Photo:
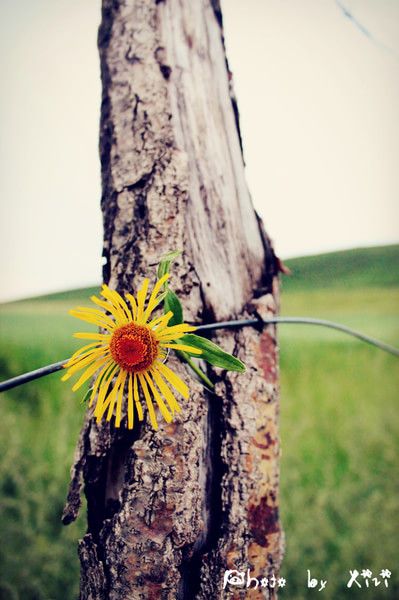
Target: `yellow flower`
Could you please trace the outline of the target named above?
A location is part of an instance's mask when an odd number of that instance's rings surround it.
[[[143,420],[143,400],[147,408],[152,426],[158,428],[154,404],[154,400],[166,422],[170,423],[175,412],[179,412],[180,408],[171,387],[187,399],[189,395],[189,390],[186,384],[164,363],[170,348],[201,354],[201,350],[177,342],[179,338],[196,328],[185,323],[168,327],[172,312],[150,319],[151,314],[162,299],[161,291],[169,275],[165,274],[156,283],[147,303],[149,280],[145,278],[136,298],[130,294],[125,294],[125,301],[119,293],[103,285],[101,293],[102,299],[92,295],[91,299],[99,308],[79,307],[69,313],[82,320],[99,326],[105,333],[75,333],[74,337],[93,341],[76,352],[63,367],[69,369],[62,378],[63,382],[80,370],[85,369],[73,387],[73,391],[79,389],[86,381],[95,375],[94,384],[90,396],[89,407],[96,401],[94,415],[99,423],[106,413],[107,422],[115,415],[115,427],[121,427],[123,397],[127,387],[127,421],[129,430],[133,428],[135,411],[139,420]]]

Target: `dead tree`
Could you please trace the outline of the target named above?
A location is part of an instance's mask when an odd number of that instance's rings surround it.
[[[262,226],[253,209],[245,181],[237,109],[223,43],[222,19],[218,0],[103,0],[99,42],[103,85],[100,143],[103,194],[105,282],[122,293],[134,290],[163,253],[180,248],[183,252],[173,271],[173,285],[183,301],[186,321],[197,323],[232,319],[257,313],[263,316],[276,314],[278,263]],[[155,432],[146,421],[132,431],[95,424],[89,413],[80,436],[64,518],[65,524],[76,518],[82,485],[87,499],[88,532],[80,543],[81,600],[276,598],[275,589],[223,588],[224,569],[249,570],[256,577],[279,572],[282,535],[278,515],[278,363],[275,327],[260,329],[246,328],[218,333],[215,340],[226,350],[238,356],[247,366],[246,374],[228,373],[215,369],[209,374],[217,384],[213,395],[191,378],[178,358],[170,357],[173,369],[190,384],[191,396],[174,422]]]

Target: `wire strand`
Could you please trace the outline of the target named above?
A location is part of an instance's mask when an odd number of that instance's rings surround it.
[[[255,326],[262,327],[275,324],[299,324],[321,326],[339,331],[357,338],[395,356],[399,356],[399,350],[393,346],[341,324],[322,319],[302,317],[274,317],[264,319],[258,316],[258,318],[224,321],[196,326],[196,331],[212,331],[220,329],[231,329],[249,326]],[[34,380],[58,371],[62,369],[68,359],[66,359],[15,377],[0,383],[0,393],[6,391]]]
[[[216,330],[222,328],[236,328],[244,326],[248,326],[276,324],[300,324],[321,326],[333,329],[347,334],[357,338],[378,348],[399,357],[399,350],[393,346],[341,324],[322,319],[302,317],[275,317],[264,319],[253,319],[230,321],[201,325],[197,327],[197,331]]]
[[[345,17],[349,19],[359,31],[369,39],[373,43],[378,47],[383,50],[389,53],[396,58],[399,58],[397,50],[386,44],[372,34],[353,14],[344,3],[340,0],[335,0],[335,3]]]
[[[64,367],[62,366],[70,359],[66,359],[37,369],[33,371],[25,373],[0,383],[0,392],[6,391],[13,388],[39,378],[50,374],[60,370]]]

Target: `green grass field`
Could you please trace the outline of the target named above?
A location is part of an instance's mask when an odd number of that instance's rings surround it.
[[[281,431],[283,451],[281,469],[282,518],[286,536],[286,553],[283,571],[287,578],[287,597],[297,600],[311,597],[315,592],[306,588],[307,569],[311,570],[312,576],[328,580],[327,588],[319,594],[328,599],[369,597],[394,599],[399,597],[397,558],[399,554],[398,446],[399,442],[398,392],[399,374],[397,358],[351,338],[327,329],[297,325],[280,325],[281,366]],[[311,316],[335,320],[393,344],[399,347],[399,246],[336,253],[287,261],[293,276],[284,279],[282,291],[282,314]],[[389,588],[347,589],[349,569],[369,569],[376,575],[385,567],[394,574]]]
[[[319,592],[306,589],[307,568],[315,578],[328,579],[327,588],[320,593],[324,599],[399,598],[397,563],[399,552],[398,448],[399,422],[397,409],[398,359],[336,332],[302,325],[280,325],[281,368],[281,432],[283,449],[281,468],[281,509],[286,538],[286,553],[283,570],[288,584],[279,597],[294,600],[310,598]],[[0,548],[0,598],[9,600],[71,600],[77,597],[79,571],[75,543],[84,531],[84,515],[73,525],[64,528],[60,523],[75,443],[85,409],[61,381],[58,373],[1,395],[2,417],[0,424],[0,529],[2,537]],[[399,245],[336,253],[287,261],[293,272],[291,278],[284,278],[282,289],[282,314],[312,316],[333,319],[399,346],[399,280],[398,273]],[[1,337],[0,361],[1,379],[65,358],[80,344],[71,337],[77,322],[67,315],[67,309],[88,300],[91,290],[71,292],[3,305],[0,311]],[[350,568],[360,570],[368,568],[376,574],[385,568],[392,570],[390,588],[346,589]]]

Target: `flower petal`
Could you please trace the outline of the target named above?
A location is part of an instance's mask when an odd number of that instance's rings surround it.
[[[154,368],[150,371],[160,391],[165,398],[173,414],[176,412],[180,412],[180,407],[177,401],[172,392],[156,368]]]
[[[151,329],[153,329],[155,333],[158,331],[158,327],[162,329],[163,329],[164,324],[166,326],[169,321],[173,316],[173,315],[172,311],[168,311],[167,313],[156,318],[151,321],[148,325]]]
[[[202,354],[202,350],[188,345],[183,344],[167,343],[162,343],[161,341],[162,347],[166,348],[170,348],[176,350],[180,350],[192,353],[193,354]]]
[[[147,372],[145,371],[144,376],[151,390],[159,408],[162,415],[167,423],[170,423],[172,420],[172,416],[165,404],[162,398]]]
[[[107,362],[109,365],[111,360],[112,361],[109,357],[105,357],[97,360],[91,365],[87,368],[76,383],[72,386],[72,391],[77,391],[96,371]]]
[[[129,322],[129,320],[122,309],[118,306],[111,302],[104,301],[99,299],[95,296],[91,296],[91,301],[104,309],[112,314],[115,320],[117,325],[121,325],[125,324]]]
[[[97,418],[97,422],[99,423],[108,408],[107,420],[109,420],[108,417],[111,418],[113,411],[115,403],[115,398],[118,391],[121,380],[122,374],[123,373],[120,369],[116,381],[113,387],[104,400],[101,405],[97,404],[95,414]],[[100,398],[102,389],[100,389],[99,400]],[[108,386],[105,387],[108,388]]]
[[[134,410],[133,401],[134,403],[133,395],[132,374],[133,373],[129,373],[128,380],[128,408],[127,412],[128,418],[128,429],[133,429],[134,423]]]
[[[89,408],[93,404],[98,388],[105,383],[109,375],[115,366],[115,364],[113,361],[110,363],[106,363],[105,365],[97,377],[94,383],[92,391],[89,402]]]
[[[135,404],[138,415],[139,420],[142,421],[144,417],[138,391],[138,378],[136,373],[134,373],[133,388],[133,392]]]
[[[145,278],[140,289],[137,294],[137,304],[138,308],[137,317],[137,322],[141,324],[143,323],[144,305],[147,294],[149,283],[149,279]]]
[[[160,361],[156,361],[157,368],[169,383],[187,400],[189,396],[189,389],[187,385],[183,382],[179,376],[175,374],[172,370]]]
[[[64,365],[64,368],[67,368],[78,360],[83,357],[85,353],[88,354],[90,349],[90,353],[95,347],[96,349],[100,346],[98,342],[93,342],[91,343],[86,345],[78,349]]]
[[[129,302],[131,306],[132,315],[133,317],[133,321],[137,320],[137,304],[136,300],[132,294],[127,293],[125,296]]]
[[[128,321],[132,321],[132,315],[125,301],[121,295],[115,290],[110,289],[107,285],[104,284],[102,290],[101,295],[109,300],[112,304],[114,306],[121,309],[123,314],[127,317]]]
[[[82,309],[74,309],[69,311],[69,314],[77,318],[92,324],[96,325],[105,329],[112,332],[115,328],[115,323],[101,311],[97,311],[98,314],[92,313]]]
[[[100,348],[84,355],[83,359],[75,363],[69,367],[67,373],[61,378],[64,382],[71,377],[75,373],[95,360],[102,357],[106,354],[109,354],[109,350],[105,348]]]
[[[122,375],[120,387],[119,392],[119,396],[118,396],[116,409],[115,424],[116,427],[120,427],[121,420],[122,414],[122,404],[125,384],[127,377],[128,373],[126,371],[122,371],[123,375]],[[111,415],[112,417],[112,412]]]
[[[101,341],[106,341],[111,340],[111,334],[106,334],[87,332],[80,332],[72,334],[74,335],[72,336],[79,339],[91,339]]]
[[[167,273],[157,281],[154,287],[149,300],[146,308],[143,315],[143,319],[144,323],[146,323],[150,315],[157,305],[157,297],[162,287],[165,283],[169,277],[169,273]]]
[[[110,372],[103,381],[100,386],[98,395],[95,409],[93,414],[97,419],[98,423],[103,413],[103,406],[108,398],[107,394],[110,385],[119,368],[119,365],[115,364],[114,368]],[[112,393],[112,391],[108,393]]]
[[[179,338],[180,337],[188,332],[194,331],[198,328],[185,323],[180,324],[165,328],[162,329],[162,332],[158,327],[157,332],[157,337],[161,340],[165,339],[165,340],[171,336],[175,336],[177,333]]]
[[[149,413],[151,423],[154,429],[158,431],[158,425],[153,405],[152,400],[149,393],[147,384],[144,377],[141,373],[138,373],[138,377],[143,390]]]

